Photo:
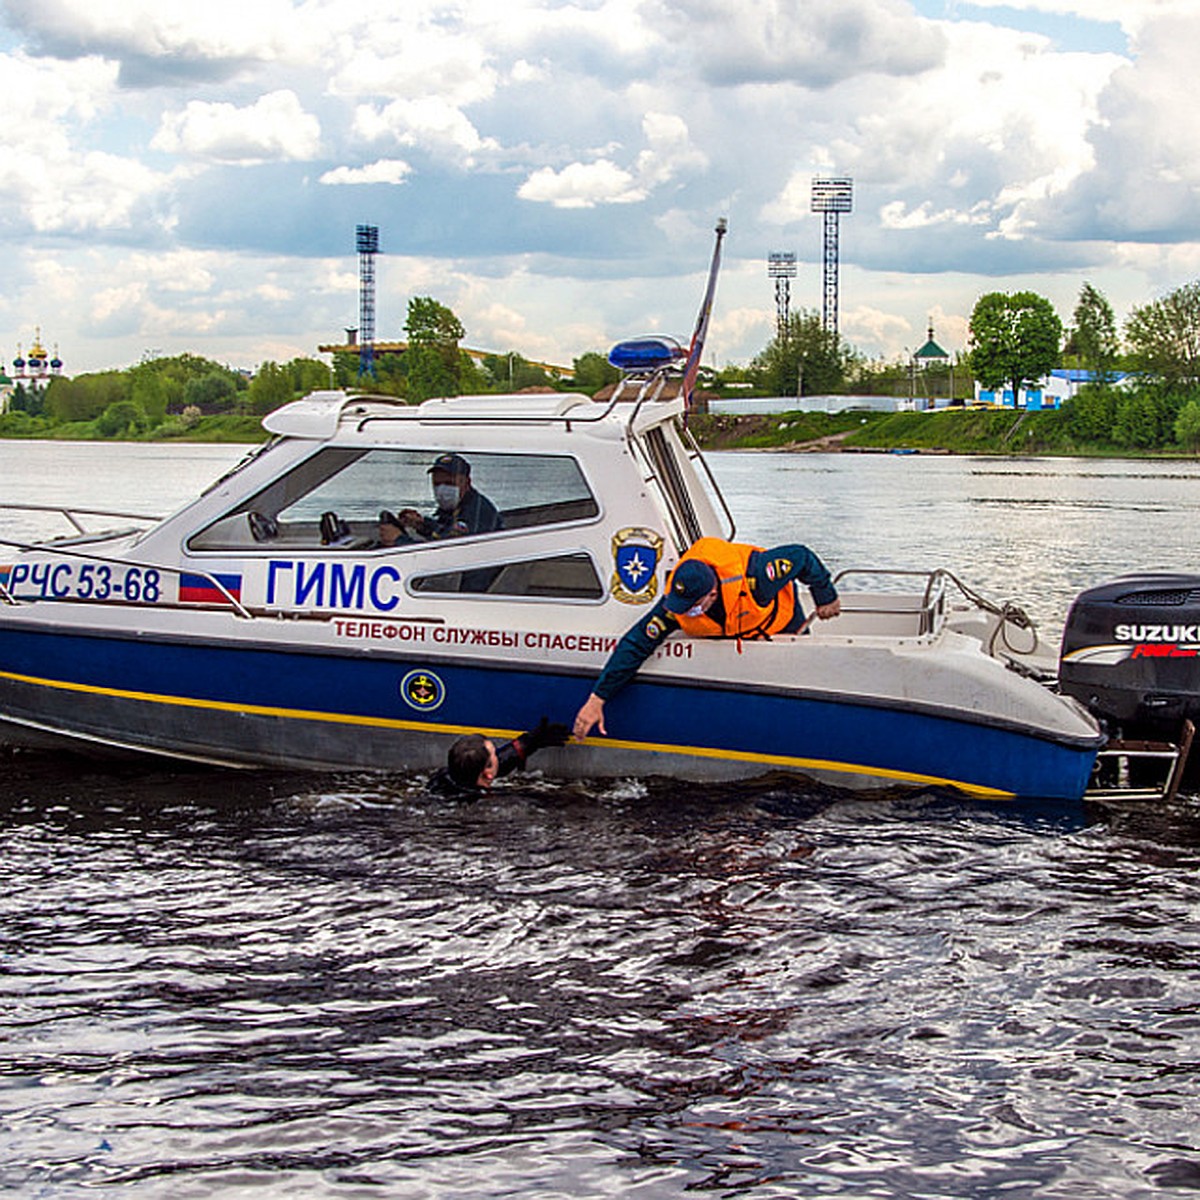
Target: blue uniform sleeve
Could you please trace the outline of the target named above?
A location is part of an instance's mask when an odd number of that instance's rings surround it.
[[[768,603],[784,587],[795,581],[806,584],[811,590],[814,602],[819,606],[831,603],[838,597],[828,570],[817,556],[805,546],[798,544],[788,544],[757,552],[751,556],[748,566],[755,598],[761,604]]]
[[[594,694],[607,702],[630,681],[643,663],[662,643],[664,639],[679,628],[678,620],[667,611],[662,599],[624,635],[613,650],[593,690]]]

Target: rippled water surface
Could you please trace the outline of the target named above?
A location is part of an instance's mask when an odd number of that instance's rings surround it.
[[[777,779],[720,790],[634,780],[597,790],[515,775],[483,802],[454,804],[426,797],[419,778],[172,771],[25,755],[0,760],[0,1190],[23,1196],[233,1197],[237,1196],[572,1197],[775,1196],[1116,1198],[1191,1194],[1200,1189],[1200,803],[1010,811],[931,793],[865,800]],[[1190,568],[1200,476],[1188,467],[728,454],[715,460],[746,538],[808,541],[834,565],[956,566],[973,585],[1059,620],[1072,592],[1117,570],[1153,564]],[[0,442],[0,477],[42,469],[20,498],[164,509],[238,457],[236,448],[180,448],[177,462],[155,463],[137,497],[140,446],[108,477],[79,449],[69,496],[60,495],[33,447],[19,460]]]

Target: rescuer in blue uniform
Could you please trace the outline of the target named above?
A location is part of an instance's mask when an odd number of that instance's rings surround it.
[[[472,487],[470,463],[457,453],[445,453],[438,456],[429,469],[437,508],[428,518],[413,509],[405,509],[394,515],[386,510],[380,514],[380,543],[386,546],[394,545],[403,538],[412,541],[440,540],[462,536],[493,532],[501,527],[501,518],[493,503]]]
[[[544,747],[564,745],[570,736],[570,728],[563,724],[550,722],[544,716],[537,727],[498,747],[490,739],[476,733],[459,738],[450,748],[446,766],[430,777],[428,789],[436,794],[452,798],[476,798],[497,780],[526,765],[528,758]]]
[[[605,735],[604,705],[632,679],[644,661],[677,629],[691,636],[745,639],[768,638],[774,634],[801,632],[806,620],[796,593],[797,581],[809,586],[819,619],[837,617],[841,605],[828,570],[816,555],[804,545],[790,544],[768,549],[728,542],[717,538],[701,538],[683,556],[671,576],[658,603],[623,636],[611,654],[593,690],[574,720],[574,737],[584,739],[596,726]]]

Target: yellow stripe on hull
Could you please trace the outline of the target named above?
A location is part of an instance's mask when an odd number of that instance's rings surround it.
[[[177,707],[396,730],[455,735],[483,732],[500,740],[515,737],[522,731],[501,729],[481,730],[477,727],[433,722],[246,704],[111,688],[0,671],[0,679],[53,689]],[[951,787],[981,799],[1006,800],[1016,798],[1013,792],[936,776],[831,760],[673,744],[650,743],[608,738],[586,738],[582,744],[598,748],[621,749],[743,763],[808,772],[814,771],[891,780],[898,784]]]

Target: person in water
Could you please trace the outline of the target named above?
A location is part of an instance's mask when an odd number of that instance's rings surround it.
[[[429,781],[429,789],[439,795],[464,798],[476,797],[489,788],[496,779],[501,778],[524,766],[533,754],[546,747],[564,745],[570,737],[570,728],[564,724],[550,722],[544,715],[537,727],[498,747],[491,739],[475,734],[460,737],[449,749],[446,766],[434,774]]]
[[[802,631],[808,626],[797,592],[798,581],[808,585],[815,605],[815,615],[822,620],[837,617],[841,606],[829,572],[814,552],[800,544],[788,544],[769,549],[712,538],[701,538],[685,553],[669,578],[661,600],[626,633],[613,650],[592,691],[574,719],[573,735],[582,741],[596,726],[605,735],[604,705],[634,677],[644,661],[672,634],[680,629],[688,636],[749,640]]]
[[[439,540],[462,536],[493,532],[501,527],[501,518],[494,504],[471,485],[471,466],[466,459],[455,453],[445,453],[438,456],[428,470],[436,503],[436,510],[428,518],[411,508],[401,510],[397,515],[385,510],[380,515],[379,539],[383,546],[392,546],[401,540],[416,541]]]

